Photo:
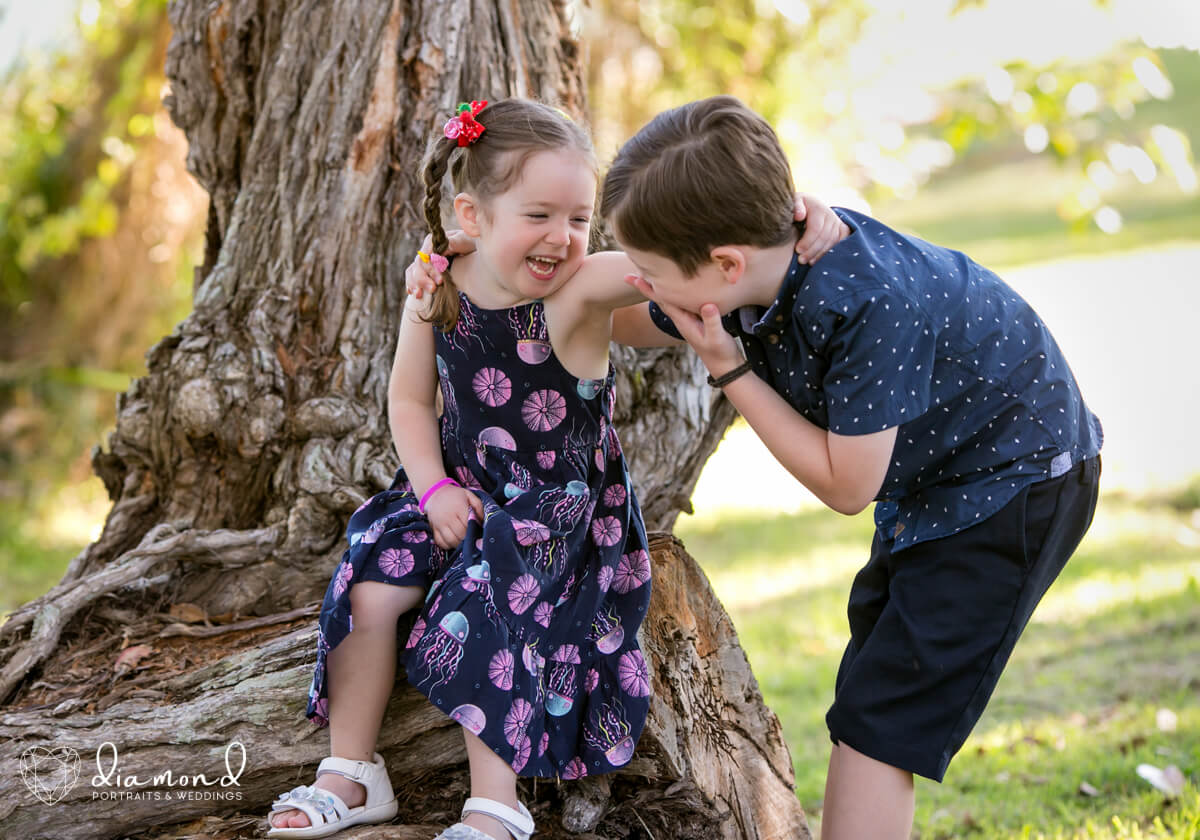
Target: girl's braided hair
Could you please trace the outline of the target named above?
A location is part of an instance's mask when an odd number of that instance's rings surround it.
[[[586,131],[560,110],[534,100],[508,99],[489,104],[474,116],[484,127],[484,133],[470,145],[459,147],[457,140],[438,135],[428,149],[423,169],[426,190],[423,209],[432,238],[434,252],[446,255],[449,247],[441,216],[443,183],[448,168],[456,192],[470,192],[484,202],[510,188],[520,177],[526,159],[535,152],[568,148],[580,151],[598,173],[598,166],[591,141]],[[444,275],[444,281],[435,291],[428,320],[446,333],[455,327],[460,312],[457,290],[449,270]]]

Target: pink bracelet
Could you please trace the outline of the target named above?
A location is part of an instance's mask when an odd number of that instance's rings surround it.
[[[438,481],[427,490],[421,498],[418,505],[420,513],[425,514],[425,506],[427,502],[433,495],[437,491],[447,484],[462,487],[454,478],[447,477]]]

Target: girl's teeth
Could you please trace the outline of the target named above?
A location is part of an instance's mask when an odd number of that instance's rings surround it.
[[[539,258],[526,258],[531,270],[538,274],[548,275],[554,271],[557,265],[557,261],[546,260]]]

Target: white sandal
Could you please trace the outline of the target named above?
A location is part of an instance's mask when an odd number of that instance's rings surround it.
[[[299,810],[308,816],[310,825],[302,827],[270,827],[267,837],[306,839],[326,837],[354,825],[386,822],[396,816],[399,808],[380,753],[373,753],[373,763],[330,756],[320,762],[317,772],[318,777],[324,772],[332,772],[363,785],[366,791],[366,799],[363,805],[351,808],[336,794],[313,785],[299,786],[280,795],[272,804],[272,812],[268,819],[279,812],[290,810]]]
[[[528,840],[536,828],[530,812],[519,802],[517,811],[502,803],[481,797],[472,797],[467,799],[462,810],[463,819],[470,813],[484,814],[498,820],[512,836],[516,840]],[[439,834],[434,840],[493,840],[490,836],[475,828],[459,822]]]

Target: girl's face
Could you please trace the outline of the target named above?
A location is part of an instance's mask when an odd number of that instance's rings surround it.
[[[491,198],[478,209],[477,253],[490,275],[503,290],[522,300],[542,299],[559,288],[578,270],[586,253],[597,188],[596,177],[584,155],[572,149],[538,151],[527,157],[517,180],[508,190]]]

